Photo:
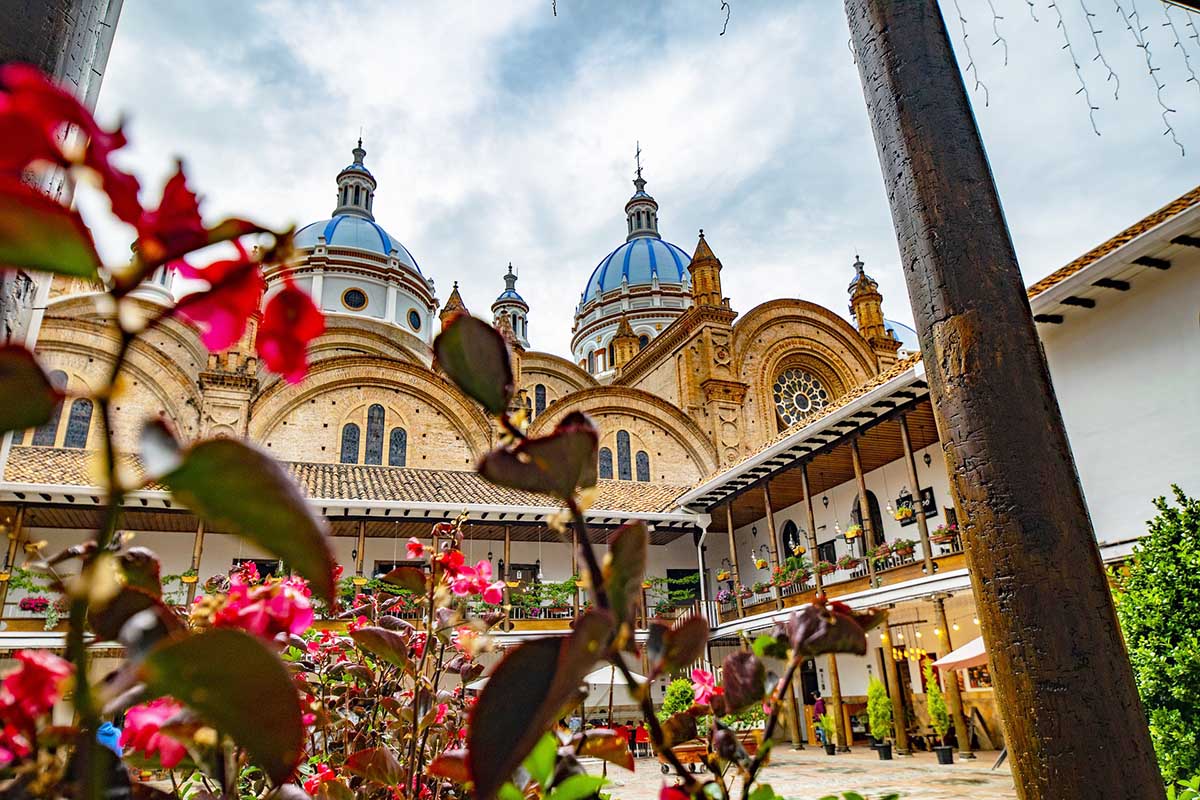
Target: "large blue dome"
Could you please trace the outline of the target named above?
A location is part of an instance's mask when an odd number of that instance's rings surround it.
[[[401,263],[421,274],[420,268],[412,254],[398,241],[372,220],[357,215],[341,214],[328,219],[309,224],[295,232],[294,245],[298,248],[309,248],[317,246],[319,236],[324,236],[327,246],[363,249],[387,256],[395,249]]]
[[[661,239],[648,236],[640,236],[624,243],[599,262],[588,281],[583,294],[583,303],[587,302],[606,292],[619,288],[624,278],[630,286],[651,284],[655,276],[663,284],[682,284],[691,258],[682,248]]]

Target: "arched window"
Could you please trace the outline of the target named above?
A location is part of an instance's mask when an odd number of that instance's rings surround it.
[[[354,188],[353,196],[354,198],[354,204],[357,205],[360,203],[361,191],[361,187],[356,185]]]
[[[608,355],[608,364],[611,366],[615,366],[616,359],[615,358],[615,345],[611,340],[607,347]]]
[[[592,351],[587,354],[587,369],[590,374],[595,374],[596,369],[595,360],[595,353],[596,352]]]
[[[388,465],[393,466],[402,467],[406,466],[407,434],[405,429],[397,427],[392,429],[390,434],[388,456]]]
[[[779,426],[782,429],[792,425],[812,412],[824,408],[830,400],[830,395],[817,377],[807,370],[799,368],[787,368],[777,377],[772,388]]]
[[[649,457],[647,451],[638,451],[635,458],[636,472],[636,480],[640,482],[649,482],[650,478],[650,472]]]
[[[629,433],[624,430],[619,430],[617,434],[617,461],[618,479],[623,480],[632,480],[630,440]]]
[[[613,479],[613,460],[612,451],[606,447],[599,450],[598,465],[598,476],[602,479]]]
[[[874,547],[882,543],[885,538],[883,530],[883,519],[878,500],[873,491],[867,490],[867,499],[873,537],[874,541],[868,544],[866,535],[859,537],[858,541],[862,543],[863,549]],[[852,522],[861,525],[863,525],[858,495],[853,500],[850,517]]]
[[[792,555],[793,548],[802,544],[800,540],[799,533],[796,523],[791,520],[787,520],[784,524],[781,534],[782,540],[782,546],[787,556]]]
[[[383,407],[377,403],[369,407],[367,417],[367,426],[364,457],[364,464],[378,465],[382,464],[384,432],[384,419],[385,413]]]
[[[639,346],[639,350],[644,349],[649,343],[650,339],[648,335],[643,334],[638,337]]]
[[[542,384],[537,384],[535,387],[535,411],[536,415],[541,415],[544,411],[546,407],[546,387]]]
[[[353,423],[349,423],[344,426],[342,430],[340,462],[352,464],[358,462],[358,454],[360,434],[360,429],[358,425]]]
[[[71,406],[64,441],[64,447],[80,449],[86,447],[93,409],[93,402],[88,399],[76,399]]]
[[[63,404],[59,403],[56,407],[50,418],[41,426],[35,430],[32,440],[32,446],[55,446],[56,438]],[[60,370],[56,370],[49,373],[50,384],[58,390],[65,390],[68,380],[66,373]]]

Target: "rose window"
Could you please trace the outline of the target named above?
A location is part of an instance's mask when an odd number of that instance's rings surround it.
[[[829,401],[828,392],[816,377],[808,371],[797,368],[790,368],[783,371],[777,378],[773,387],[773,396],[777,412],[782,425],[786,427],[795,423],[811,412],[825,407]]]

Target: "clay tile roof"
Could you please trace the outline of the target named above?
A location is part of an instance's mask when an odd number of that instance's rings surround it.
[[[1031,285],[1028,289],[1028,296],[1032,298],[1078,272],[1104,256],[1195,205],[1200,204],[1200,185],[1176,199],[1064,266]]]
[[[308,497],[336,500],[351,500],[427,502],[552,507],[559,504],[550,496],[499,487],[471,471],[439,470],[301,462],[283,462]],[[95,484],[88,462],[92,455],[85,450],[18,446],[13,448],[4,474],[5,480],[21,483],[91,486]],[[674,511],[674,499],[691,487],[656,483],[604,480],[599,482],[600,490],[593,509],[642,513]],[[140,465],[130,456],[128,463],[140,474]],[[164,487],[152,484],[146,488],[159,489]]]

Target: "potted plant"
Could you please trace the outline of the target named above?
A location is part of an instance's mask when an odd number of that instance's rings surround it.
[[[816,721],[816,726],[821,730],[826,754],[831,756],[836,755],[835,728],[834,719],[831,712],[826,712],[819,717]]]
[[[731,579],[731,574],[729,570],[723,569],[718,571],[716,575],[716,580],[721,581],[727,581]]]
[[[725,604],[733,602],[734,598],[733,592],[727,588],[723,588],[718,591],[716,597],[717,602],[721,604]]]
[[[838,568],[850,571],[858,568],[861,564],[861,559],[850,554],[847,554],[838,559],[837,566]]]
[[[757,557],[754,562],[757,569],[766,569],[768,565],[768,561],[765,558]]]
[[[869,559],[877,565],[889,557],[892,553],[892,548],[886,542],[873,548],[868,549],[866,554]]]
[[[179,580],[184,584],[195,584],[198,580],[198,570],[191,568],[182,573]]]
[[[941,523],[930,536],[931,541],[938,544],[943,544],[952,542],[957,533],[957,526],[954,524],[946,525]]]
[[[806,552],[806,546],[798,544],[792,548],[792,555],[798,557],[804,555]]]
[[[942,744],[934,747],[939,764],[948,765],[953,763],[953,748],[945,744],[945,737],[950,728],[950,720],[943,693],[931,662],[927,662],[924,667],[925,688],[927,709],[930,720],[930,725]]]
[[[758,594],[764,593],[768,591],[770,587],[770,583],[763,581],[757,581],[753,584],[752,589],[753,593]]]
[[[844,536],[847,541],[850,541],[858,537],[862,532],[862,526],[858,523],[853,523],[845,531]]]
[[[894,519],[898,521],[903,522],[910,520],[915,516],[915,509],[910,505],[899,505],[894,514]]]
[[[753,592],[750,588],[740,584],[737,587],[737,592],[744,600],[752,596]]]
[[[894,734],[894,726],[892,705],[884,684],[877,678],[872,677],[868,686],[868,712],[870,731],[871,735],[876,742],[875,747],[881,760],[892,760],[892,744],[888,741]]]
[[[816,568],[819,575],[825,576],[833,572],[837,567],[836,565],[830,562],[822,560],[816,563]]]
[[[891,544],[892,553],[900,557],[910,557],[915,551],[916,542],[909,539],[900,539]]]

